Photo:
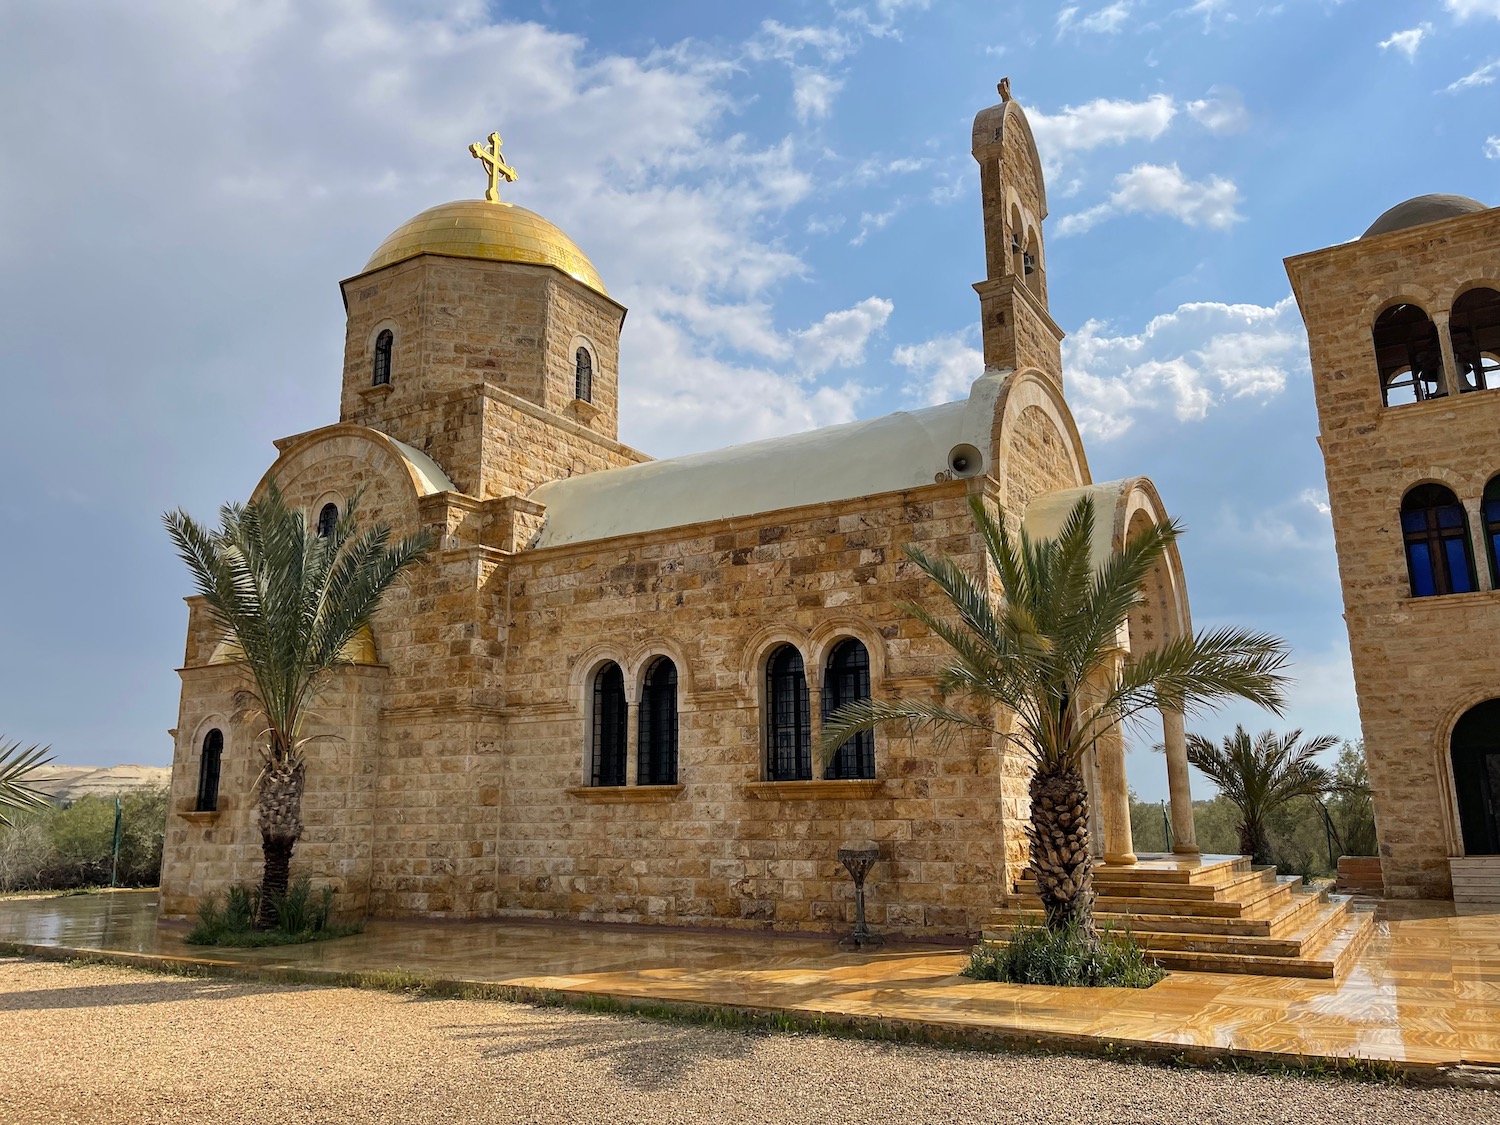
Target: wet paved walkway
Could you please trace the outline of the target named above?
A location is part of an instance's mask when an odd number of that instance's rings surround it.
[[[1338,981],[1176,972],[1150,990],[1064,989],[975,982],[957,975],[965,960],[963,949],[900,945],[865,954],[840,953],[828,939],[514,922],[372,922],[363,934],[326,943],[258,950],[207,950],[182,944],[182,928],[156,925],[156,893],[144,891],[0,902],[0,943],[187,960],[210,965],[348,973],[401,970],[445,979],[645,1001],[728,1006],[834,1019],[890,1021],[919,1026],[939,1037],[1033,1041],[1050,1046],[1198,1049],[1262,1056],[1380,1060],[1417,1068],[1500,1067],[1500,913],[1456,916],[1446,904],[1382,904],[1376,932],[1352,968]]]

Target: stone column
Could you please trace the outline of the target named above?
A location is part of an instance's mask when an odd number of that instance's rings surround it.
[[[1442,365],[1440,390],[1450,396],[1455,396],[1462,392],[1463,386],[1453,350],[1449,326],[1449,316],[1445,313],[1439,313],[1433,319],[1439,338]]]
[[[1474,550],[1474,559],[1478,589],[1484,591],[1492,590],[1493,586],[1491,575],[1489,541],[1485,526],[1482,497],[1462,501],[1469,524],[1470,540]]]
[[[638,748],[639,722],[639,703],[634,700],[627,700],[626,743],[626,785],[637,786],[639,775]]]
[[[1103,858],[1106,864],[1130,865],[1138,861],[1133,849],[1123,733],[1117,721],[1112,724],[1099,738],[1096,744],[1099,762],[1100,802],[1103,813],[1104,853]]]
[[[1172,850],[1175,854],[1196,855],[1200,852],[1196,839],[1185,737],[1185,722],[1182,712],[1163,708],[1162,718],[1170,800],[1170,815],[1173,838]]]
[[[1103,830],[1104,816],[1101,798],[1101,788],[1098,747],[1087,752],[1081,764],[1089,794],[1090,852],[1096,860],[1102,860],[1104,852],[1104,835]]]

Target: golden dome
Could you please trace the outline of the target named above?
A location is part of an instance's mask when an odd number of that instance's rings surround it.
[[[426,253],[457,257],[548,266],[553,266],[607,297],[607,292],[597,270],[576,244],[560,229],[532,211],[508,203],[483,200],[460,200],[430,208],[404,223],[385,239],[367,262],[364,273]]]
[[[361,627],[339,653],[344,661],[357,665],[374,665],[379,663],[373,633],[367,624]],[[238,641],[232,638],[226,638],[217,644],[209,660],[209,666],[242,663],[245,659],[245,654]]]

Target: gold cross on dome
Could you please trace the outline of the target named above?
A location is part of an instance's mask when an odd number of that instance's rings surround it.
[[[489,135],[490,148],[486,148],[477,142],[470,145],[469,150],[472,156],[481,160],[485,167],[489,181],[485,196],[486,200],[496,203],[500,202],[499,185],[502,178],[508,182],[515,182],[517,178],[515,170],[505,162],[501,152],[501,138],[497,131]]]

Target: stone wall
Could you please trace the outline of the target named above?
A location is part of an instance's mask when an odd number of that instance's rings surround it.
[[[1465,288],[1482,281],[1500,287],[1500,214],[1490,210],[1289,259],[1287,264],[1308,332],[1338,558],[1387,891],[1395,897],[1450,895],[1448,856],[1460,854],[1449,757],[1450,731],[1465,709],[1500,694],[1500,668],[1493,639],[1500,628],[1500,594],[1490,590],[1482,535],[1474,537],[1481,592],[1416,599],[1410,595],[1399,512],[1403,496],[1412,486],[1433,480],[1449,485],[1468,508],[1471,533],[1478,529],[1478,502],[1486,482],[1500,470],[1500,391],[1478,392],[1384,408],[1372,344],[1372,328],[1377,314],[1400,300],[1419,304],[1437,321]]]

